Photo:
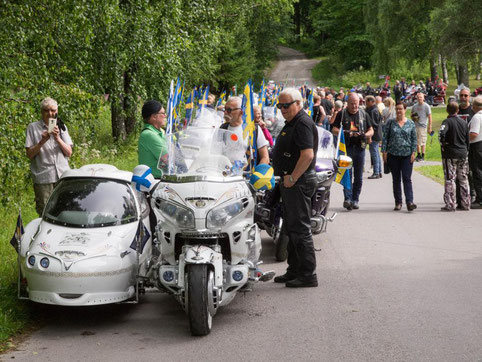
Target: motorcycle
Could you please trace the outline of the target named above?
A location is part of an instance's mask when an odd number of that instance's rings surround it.
[[[317,126],[319,143],[316,158],[316,164],[315,168],[317,175],[318,183],[316,191],[312,198],[312,210],[311,225],[312,233],[315,235],[326,231],[328,222],[333,222],[337,214],[328,215],[330,200],[330,194],[331,186],[339,168],[347,169],[351,167],[351,160],[347,155],[337,159],[335,147],[332,134],[329,131]],[[287,250],[288,238],[283,228],[282,201],[280,198],[279,185],[280,179],[276,178],[277,184],[273,190],[263,191],[258,192],[258,197],[259,201],[256,210],[257,222],[261,229],[265,230],[275,243],[275,257],[277,261],[283,261],[287,259]]]
[[[192,127],[168,137],[169,161],[164,165],[160,159],[159,167],[165,171],[161,179],[154,182],[149,189],[152,209],[157,219],[155,230],[155,247],[160,255],[152,258],[149,280],[162,291],[173,295],[188,314],[192,335],[200,336],[209,334],[212,327],[212,320],[218,309],[229,304],[239,292],[250,292],[255,282],[271,280],[275,272],[264,273],[259,269],[261,245],[260,231],[254,220],[255,192],[243,176],[245,152],[242,141],[235,133],[222,129]],[[143,169],[133,171],[142,186],[142,175],[146,173]]]

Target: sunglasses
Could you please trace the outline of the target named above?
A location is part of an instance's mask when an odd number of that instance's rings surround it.
[[[227,107],[229,108],[225,108],[224,112],[231,113],[236,110],[240,110],[242,108],[237,107],[239,108],[231,108]]]
[[[285,103],[279,103],[275,106],[279,109],[288,109],[292,104],[296,102],[297,101],[291,101],[293,102]]]

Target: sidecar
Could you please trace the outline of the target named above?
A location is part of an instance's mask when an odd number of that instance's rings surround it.
[[[41,217],[32,221],[27,225],[19,246],[20,282],[26,285],[25,289],[28,299],[38,303],[75,306],[82,306],[115,303],[129,300],[136,296],[137,278],[146,275],[152,249],[149,215],[149,205],[144,194],[135,190],[131,185],[132,172],[118,170],[115,166],[97,164],[66,171],[62,176],[49,199]]]

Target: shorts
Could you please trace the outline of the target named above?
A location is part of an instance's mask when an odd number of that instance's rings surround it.
[[[427,137],[427,128],[425,127],[416,127],[417,141],[417,146],[424,146],[426,145]]]
[[[34,189],[36,206],[36,210],[39,216],[42,216],[43,210],[54,188],[55,184],[56,183],[42,184],[38,184],[34,183]]]

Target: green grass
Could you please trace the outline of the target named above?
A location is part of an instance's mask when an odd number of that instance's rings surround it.
[[[444,185],[444,177],[442,165],[426,165],[428,166],[424,166],[416,167],[416,171],[427,177],[428,177],[432,179],[440,184]]]
[[[31,186],[25,191],[20,205],[12,205],[0,210],[0,309],[0,352],[12,347],[13,343],[12,337],[21,332],[25,327],[34,325],[36,321],[31,302],[17,300],[17,255],[9,242],[15,230],[19,206],[21,207],[24,227],[32,220],[38,217],[35,211],[33,190]],[[99,163],[104,163],[113,165],[120,169],[130,171],[138,164],[137,157],[137,141],[138,135],[133,135],[124,143],[117,147],[122,150],[117,152],[110,136],[106,134],[99,134],[103,142],[89,143],[74,146],[74,152],[76,153],[75,162],[71,162],[71,167],[79,167],[86,164]]]

